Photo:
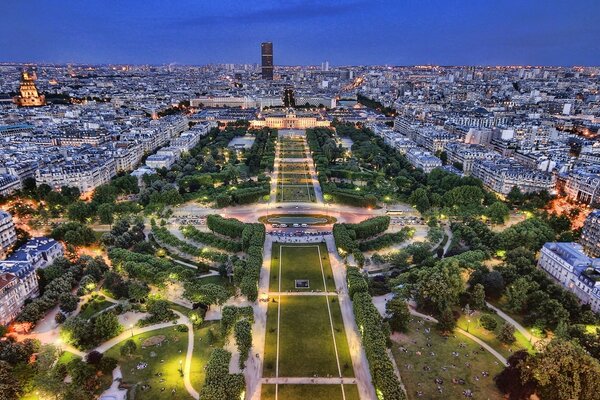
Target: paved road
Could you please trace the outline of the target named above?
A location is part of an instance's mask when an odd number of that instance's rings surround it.
[[[343,378],[335,377],[337,378],[315,377],[279,377],[277,378],[262,378],[260,383],[267,384],[327,384],[338,385],[342,384],[349,385],[356,384],[356,378]]]

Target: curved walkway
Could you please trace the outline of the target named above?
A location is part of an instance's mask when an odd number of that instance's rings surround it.
[[[198,400],[200,396],[198,392],[193,387],[190,379],[191,367],[194,345],[194,335],[193,326],[189,320],[188,317],[177,311],[173,310],[180,318],[174,322],[172,321],[148,326],[140,328],[130,329],[126,330],[118,336],[113,338],[89,351],[98,351],[103,353],[123,341],[127,340],[136,335],[178,325],[185,325],[188,329],[188,346],[183,373],[184,385],[189,394],[195,399]]]
[[[456,331],[474,341],[484,348],[505,365],[507,365],[507,359],[492,347],[480,339],[469,333],[465,331],[460,328],[456,328]],[[385,316],[385,303],[390,299],[394,297],[393,293],[386,294],[388,295],[374,297],[373,300],[376,307],[382,316]],[[415,310],[412,304],[408,303],[409,311],[412,315],[416,316],[431,322],[438,323],[437,319],[425,314],[419,312]]]
[[[474,341],[487,350],[506,366],[508,363],[506,358],[504,357],[492,347],[480,339],[476,337],[470,333],[463,330],[457,327],[456,330],[459,333],[469,338]],[[415,310],[409,305],[409,312],[413,315],[428,320],[428,321],[437,323],[438,321],[434,318],[428,315],[419,312]]]
[[[501,310],[490,303],[486,302],[487,307],[488,307],[496,312],[498,316],[505,320],[507,322],[511,324],[528,340],[533,344],[541,340],[541,339],[535,337],[525,328],[519,323],[511,317]]]

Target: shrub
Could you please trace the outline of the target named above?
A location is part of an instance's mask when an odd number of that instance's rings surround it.
[[[497,325],[497,321],[491,315],[487,314],[483,314],[480,318],[479,321],[482,327],[489,331],[493,331],[496,329]]]

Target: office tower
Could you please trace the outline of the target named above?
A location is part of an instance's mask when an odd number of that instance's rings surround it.
[[[273,47],[272,42],[262,42],[261,45],[261,51],[262,73],[262,79],[269,80],[273,80]]]

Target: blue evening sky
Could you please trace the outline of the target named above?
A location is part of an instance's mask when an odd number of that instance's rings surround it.
[[[452,65],[493,65],[500,64],[543,65],[600,65],[600,0],[287,0],[250,1],[216,0],[0,0],[0,62],[148,63],[157,64],[255,63],[260,62],[259,47],[261,41],[273,41],[275,65],[319,64],[328,59],[332,65],[385,64],[396,65],[431,64]]]

